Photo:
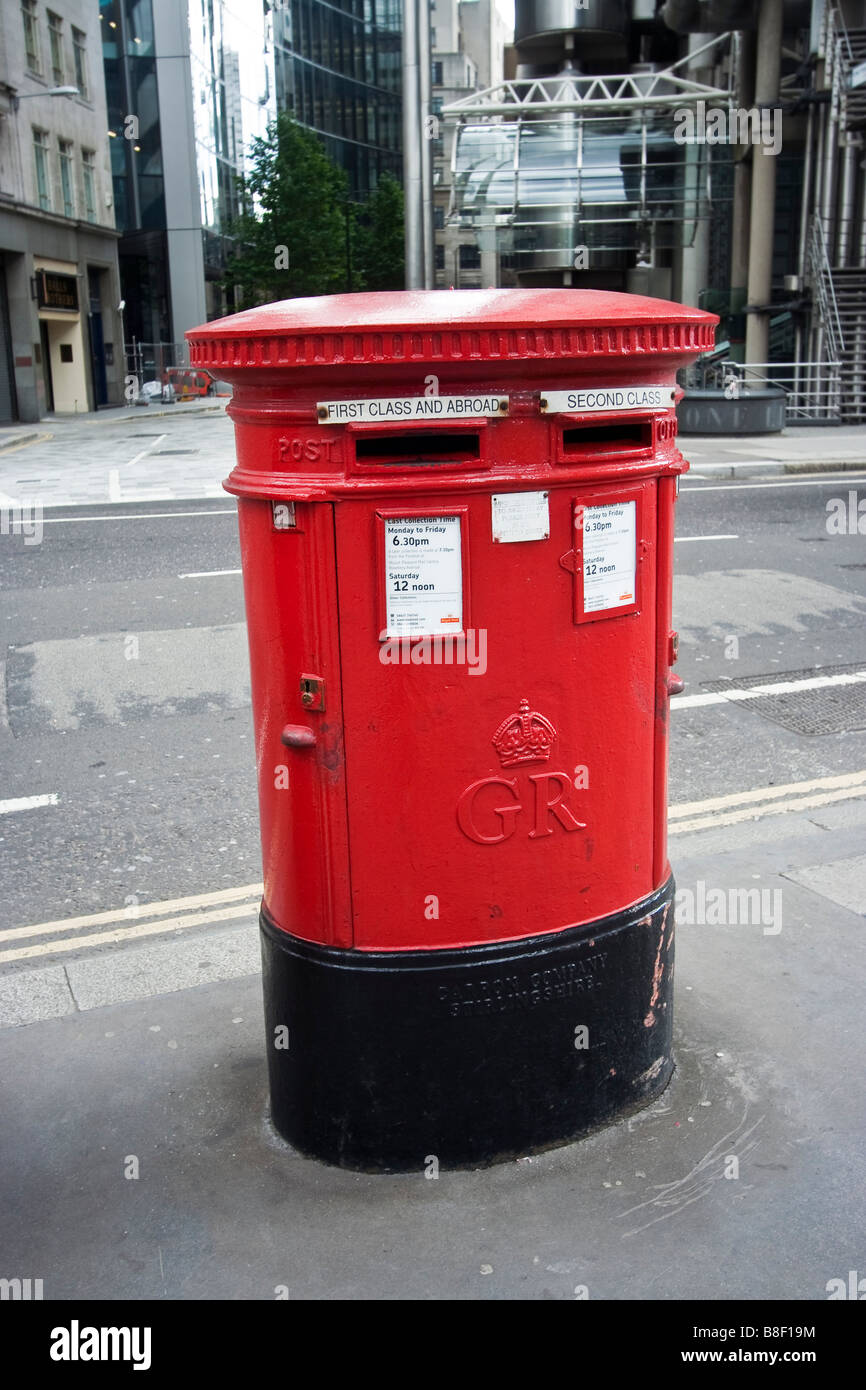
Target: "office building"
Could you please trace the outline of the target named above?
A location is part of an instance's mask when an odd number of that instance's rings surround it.
[[[123,349],[114,200],[108,152],[106,105],[96,0],[6,0],[0,8],[0,421],[35,421],[48,412],[81,413],[123,400]]]
[[[449,222],[478,241],[482,283],[587,286],[649,293],[712,309],[722,317],[719,336],[726,372],[786,390],[789,420],[866,420],[866,189],[863,154],[866,107],[866,17],[862,0],[831,4],[816,0],[667,0],[657,9],[654,0],[516,0],[514,45],[506,53],[504,80],[446,102],[443,115],[457,124]]]

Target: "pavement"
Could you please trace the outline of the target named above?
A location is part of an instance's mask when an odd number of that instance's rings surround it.
[[[703,441],[681,441],[696,468],[683,485],[678,512],[675,607],[686,693],[672,701],[669,850],[679,886],[674,1079],[652,1106],[579,1142],[489,1168],[431,1176],[423,1153],[416,1174],[377,1176],[345,1172],[300,1156],[269,1126],[257,922],[259,869],[252,741],[234,500],[201,501],[232,465],[232,427],[222,413],[193,408],[194,419],[76,422],[50,440],[0,454],[0,489],[20,500],[41,485],[47,497],[43,543],[0,534],[0,585],[6,671],[0,683],[0,842],[4,887],[0,910],[1,1278],[41,1278],[51,1299],[678,1300],[826,1300],[833,1281],[865,1274],[862,1022],[866,901],[866,600],[862,535],[829,533],[832,496],[865,489],[866,476],[763,477],[766,456],[741,484],[703,470],[755,441]],[[818,454],[829,431],[792,432],[788,464]],[[150,505],[163,487],[178,506]],[[850,430],[850,462],[866,436]]]
[[[866,466],[866,425],[853,426],[803,426],[786,428],[781,434],[732,437],[680,435],[678,442],[694,473],[703,476],[743,478],[750,476],[775,476],[787,474],[858,470]]]
[[[49,507],[225,497],[221,484],[234,463],[233,428],[225,414],[226,398],[207,398],[193,402],[122,407],[79,416],[48,415],[37,425],[0,429],[0,507]]]

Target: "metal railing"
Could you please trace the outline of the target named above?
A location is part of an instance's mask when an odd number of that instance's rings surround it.
[[[132,338],[125,344],[125,374],[135,376],[138,382],[143,385],[148,382],[161,382],[166,369],[170,367],[185,367],[189,365],[187,343],[159,342],[144,342]]]
[[[725,359],[712,362],[698,362],[679,375],[680,383],[688,390],[717,390],[730,400],[746,396],[750,389],[780,388],[785,394],[786,423],[790,425],[839,423],[841,419],[841,385],[839,361],[751,363],[744,364]]]
[[[811,222],[807,261],[809,277],[814,293],[821,325],[825,332],[829,358],[839,359],[845,351],[844,336],[842,330],[831,269],[827,252],[824,228],[820,217],[815,213]]]

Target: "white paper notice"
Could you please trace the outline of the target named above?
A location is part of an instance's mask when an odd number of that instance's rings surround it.
[[[492,532],[494,542],[519,542],[549,539],[549,505],[547,492],[524,492],[492,495]]]
[[[459,516],[387,518],[384,523],[385,541],[385,573],[387,600],[387,637],[398,637],[460,634],[463,628],[462,561],[461,523]]]
[[[636,560],[636,502],[631,500],[600,506],[583,508],[583,538],[584,612],[589,613],[633,605],[635,600]]]

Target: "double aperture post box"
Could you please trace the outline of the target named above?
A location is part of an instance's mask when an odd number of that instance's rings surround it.
[[[684,462],[676,447],[675,372],[712,345],[714,316],[671,303],[622,294],[562,289],[353,294],[269,304],[189,332],[191,362],[232,383],[237,463],[226,485],[238,502],[250,650],[264,868],[261,922],[272,1115],[277,1129],[303,1151],[349,1167],[395,1170],[483,1162],[562,1141],[655,1097],[671,1075],[673,884],[665,846],[668,709],[677,640],[670,623],[674,501]]]

